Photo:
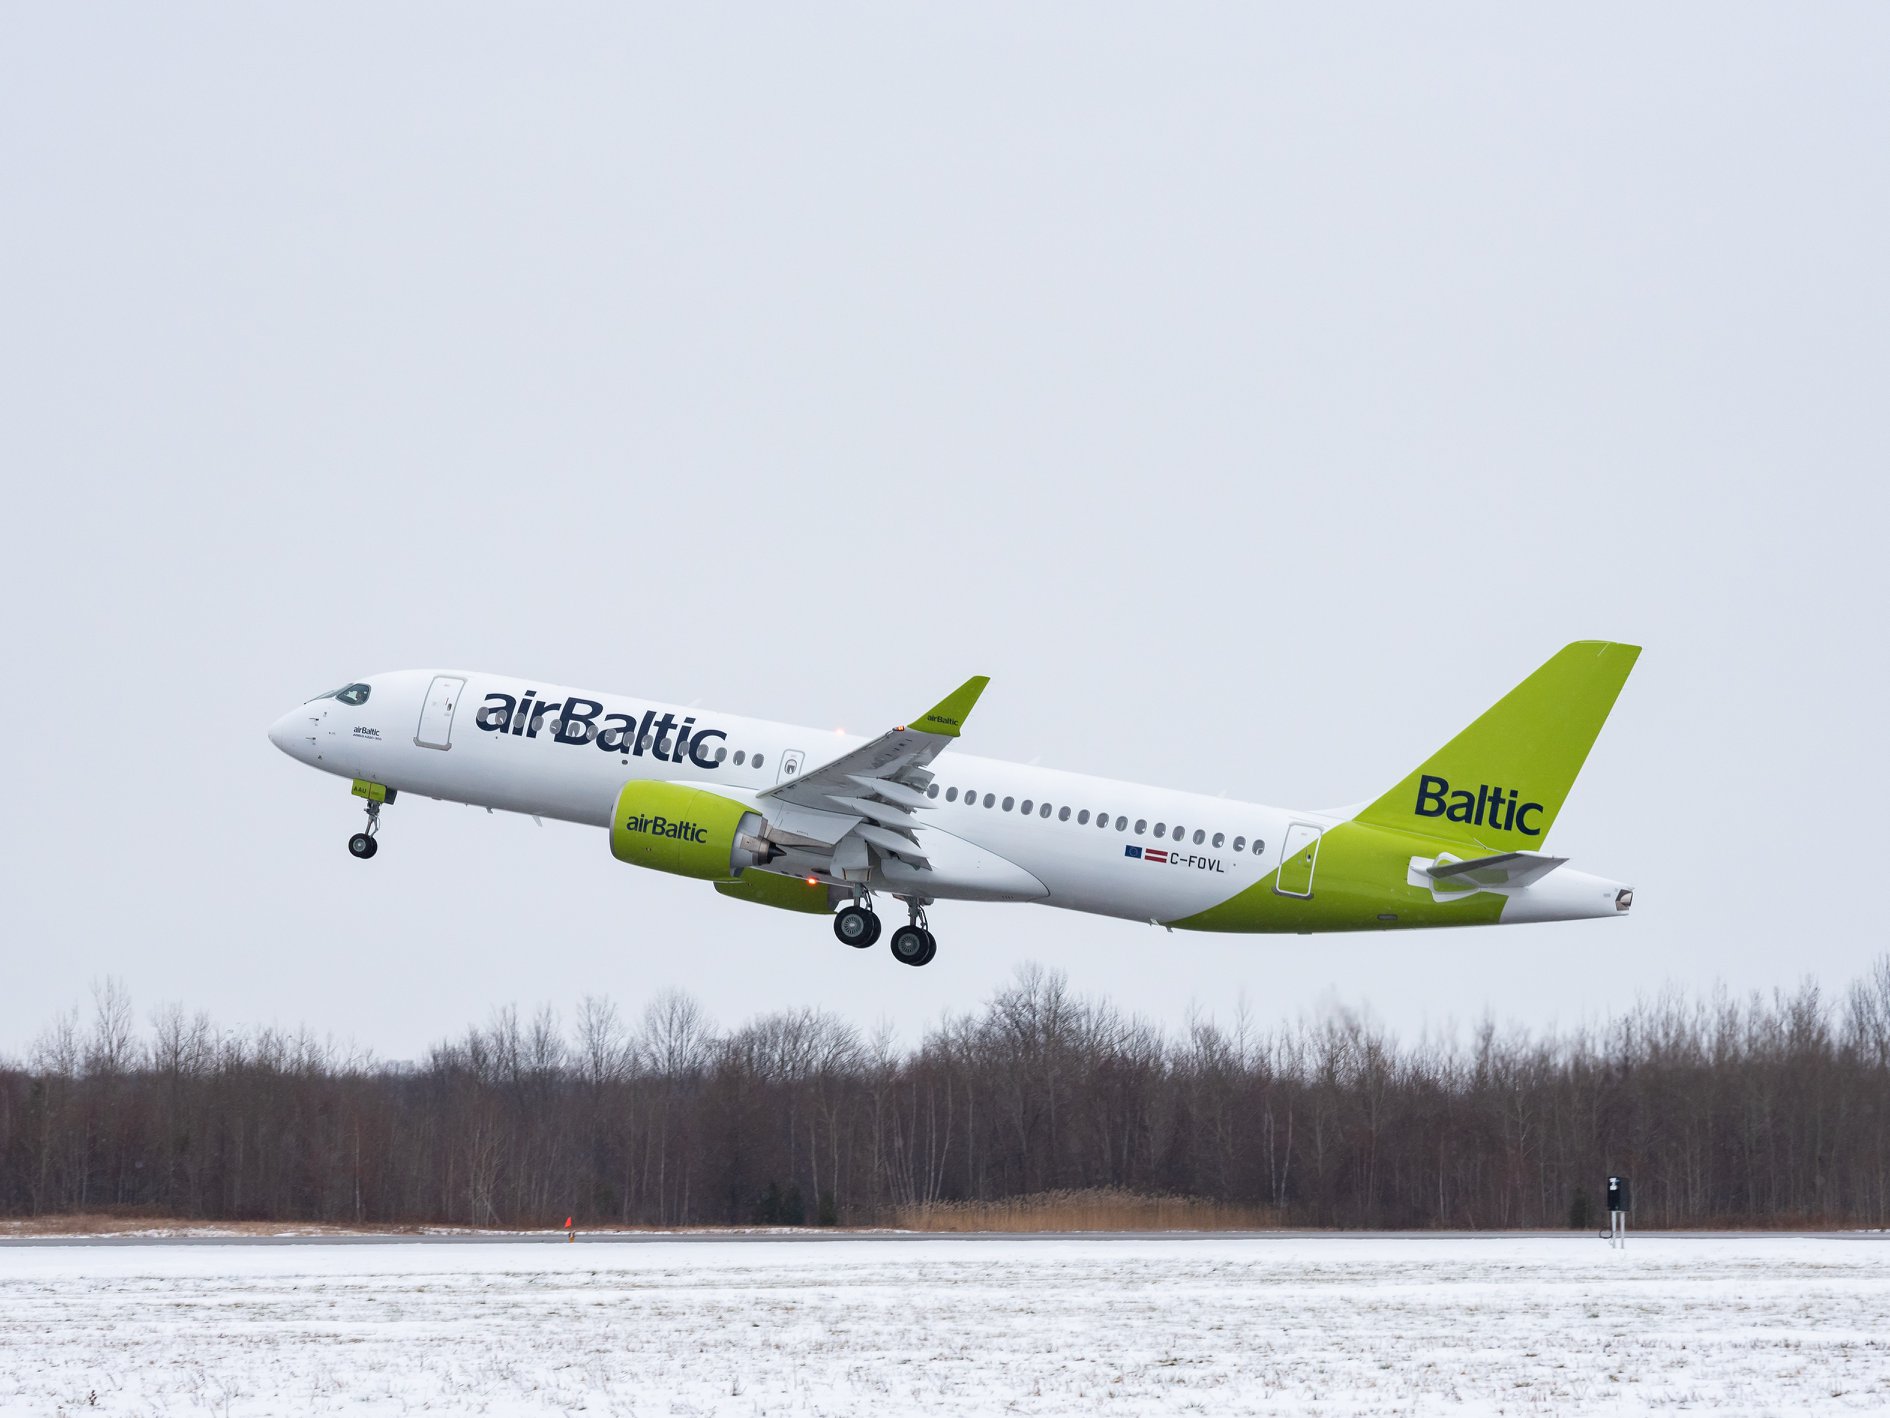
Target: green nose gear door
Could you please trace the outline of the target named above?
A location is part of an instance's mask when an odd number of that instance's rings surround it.
[[[1276,876],[1275,889],[1278,894],[1303,898],[1312,896],[1313,880],[1321,832],[1319,827],[1302,823],[1294,823],[1288,829],[1284,844],[1282,862]]]

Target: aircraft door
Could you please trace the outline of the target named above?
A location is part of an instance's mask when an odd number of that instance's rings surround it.
[[[466,682],[462,677],[436,676],[430,685],[421,713],[415,740],[417,746],[445,750],[451,747],[450,737],[456,707]]]
[[[1321,832],[1319,827],[1302,823],[1292,823],[1284,840],[1282,861],[1276,876],[1275,889],[1278,894],[1309,899],[1313,893],[1313,880]]]
[[[801,750],[787,750],[782,753],[777,783],[785,783],[799,776],[803,765],[804,755]]]

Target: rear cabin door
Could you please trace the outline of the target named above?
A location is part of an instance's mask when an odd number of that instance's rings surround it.
[[[1321,831],[1319,827],[1302,823],[1292,823],[1288,829],[1284,844],[1282,861],[1277,873],[1275,889],[1278,894],[1309,899],[1313,893],[1313,882]]]
[[[466,682],[462,677],[436,676],[431,683],[421,714],[415,742],[418,746],[443,750],[451,748],[451,733],[456,707]]]

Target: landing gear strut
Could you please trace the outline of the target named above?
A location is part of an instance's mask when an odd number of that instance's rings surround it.
[[[348,845],[349,851],[354,857],[364,860],[372,858],[378,850],[377,837],[381,804],[370,800],[365,808],[368,821],[367,830],[350,836]]]
[[[844,908],[834,917],[834,933],[841,942],[858,949],[869,948],[877,942],[881,933],[881,923],[875,912],[859,897],[854,903]]]
[[[903,964],[914,966],[922,966],[930,962],[936,954],[936,940],[927,928],[924,911],[916,898],[907,898],[909,924],[894,930],[889,943],[893,956]]]

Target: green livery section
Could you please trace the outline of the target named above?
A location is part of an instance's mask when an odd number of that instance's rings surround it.
[[[1565,647],[1397,785],[1358,815],[1358,823],[1415,832],[1476,850],[1469,855],[1540,849],[1640,652],[1640,647],[1601,641],[1581,641]]]
[[[1435,839],[1347,822],[1330,827],[1310,841],[1302,841],[1279,869],[1231,898],[1192,916],[1166,923],[1178,929],[1237,933],[1351,931],[1497,923],[1507,898],[1484,892],[1438,902],[1429,887],[1408,884],[1409,864],[1413,857],[1435,858],[1441,847]]]
[[[1508,898],[1487,891],[1438,900],[1429,884],[1412,884],[1411,859],[1474,858],[1505,851],[1539,851],[1641,650],[1637,646],[1586,640],[1566,647],[1354,819],[1325,828],[1310,822],[1289,827],[1285,861],[1264,879],[1205,911],[1168,923],[1176,928],[1228,932],[1357,930],[1496,923]]]
[[[722,896],[779,909],[826,915],[832,910],[829,888],[823,883],[810,883],[802,878],[752,870],[744,873],[738,881],[718,881],[714,887]]]
[[[739,875],[733,864],[735,838],[745,817],[755,815],[741,803],[712,792],[674,783],[635,781],[624,784],[615,802],[610,832],[611,854],[624,863],[699,879],[730,882]]]
[[[989,683],[988,676],[974,676],[925,714],[911,721],[912,727],[928,733],[955,738],[961,735],[963,723]]]

